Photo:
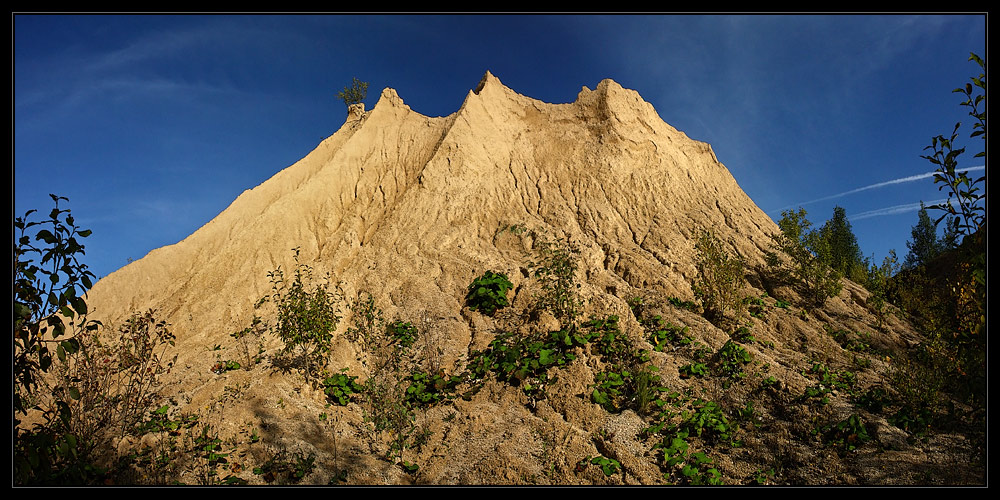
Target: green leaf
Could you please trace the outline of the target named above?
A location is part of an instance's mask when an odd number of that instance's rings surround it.
[[[36,235],[36,241],[42,239],[48,244],[54,244],[57,240],[53,234],[48,230],[44,229],[39,231]]]

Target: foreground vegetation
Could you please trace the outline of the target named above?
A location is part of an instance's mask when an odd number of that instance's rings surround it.
[[[666,484],[781,484],[795,477],[781,460],[760,461],[753,475],[739,478],[719,465],[719,458],[759,440],[777,414],[815,415],[798,440],[845,455],[881,446],[871,421],[883,418],[917,441],[952,430],[958,421],[977,429],[984,418],[983,398],[964,338],[949,339],[934,329],[913,352],[886,352],[874,346],[871,333],[825,327],[827,333],[853,361],[853,368],[815,358],[801,367],[802,375],[815,382],[800,394],[791,394],[754,353],[775,349],[774,342],[761,340],[755,332],[776,315],[795,316],[818,306],[809,277],[823,279],[824,273],[797,276],[780,263],[762,273],[775,279],[773,286],[804,290],[796,304],[764,294],[749,296],[740,256],[730,254],[706,231],[699,243],[699,303],[672,298],[658,304],[651,296],[628,296],[629,312],[642,331],[629,333],[616,313],[583,318],[584,302],[578,293],[576,249],[565,242],[545,242],[529,264],[538,287],[527,308],[510,312],[512,284],[506,274],[488,269],[470,283],[464,305],[471,313],[494,317],[497,331],[486,349],[470,351],[463,367],[448,374],[427,350],[415,351],[425,332],[403,317],[389,321],[371,295],[363,292],[348,300],[301,262],[287,277],[279,268],[270,274],[272,292],[257,302],[259,313],[247,328],[233,333],[232,358],[217,357],[211,370],[218,374],[242,370],[285,370],[324,392],[329,411],[318,415],[321,422],[333,417],[335,407],[359,408],[364,423],[357,431],[369,452],[399,466],[407,475],[420,475],[419,452],[433,434],[427,420],[433,408],[453,408],[456,400],[470,400],[489,383],[521,392],[527,405],[565,396],[552,391],[560,372],[580,362],[593,368],[593,381],[582,396],[611,415],[633,412],[646,423],[640,435],[649,445],[647,456]],[[173,340],[168,325],[156,320],[154,311],[134,315],[122,325],[111,327],[85,320],[86,306],[69,287],[49,292],[64,279],[28,280],[42,271],[21,257],[15,338],[21,377],[15,380],[15,484],[167,484],[184,479],[202,484],[294,483],[319,472],[315,453],[263,446],[260,429],[248,424],[238,436],[224,436],[201,414],[174,414],[159,394],[158,376],[173,365],[164,353]],[[654,310],[703,315],[728,333],[729,339],[716,349],[686,325],[673,323]],[[573,458],[578,475],[591,469],[612,483],[623,480],[622,458],[611,453]],[[57,208],[48,222],[57,226],[36,240],[48,242],[68,263],[74,230],[67,212]],[[335,336],[342,335],[359,348],[360,370],[328,365]],[[861,374],[885,357],[893,360],[879,384],[861,383]],[[352,481],[350,463],[322,468],[330,485]],[[556,330],[517,329],[545,312],[559,319]],[[847,398],[854,411],[842,418],[824,411],[834,397]],[[668,359],[680,359],[676,373],[686,384],[667,383],[662,372]],[[964,315],[948,323],[944,311],[921,311],[928,320],[958,326]],[[267,338],[281,339],[284,348],[269,353],[263,347]],[[44,328],[72,318],[50,341]],[[741,397],[715,400],[714,385]],[[352,322],[344,329],[338,328],[346,312]],[[21,248],[19,255],[48,250]],[[130,435],[132,448],[117,445]],[[956,403],[973,410],[956,412]],[[74,276],[87,276],[82,265]]]

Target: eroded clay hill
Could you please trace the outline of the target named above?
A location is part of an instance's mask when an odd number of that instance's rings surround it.
[[[255,302],[271,290],[268,271],[295,269],[294,253],[319,276],[328,273],[347,299],[369,292],[386,318],[410,321],[420,329],[420,348],[437,356],[437,367],[450,375],[462,371],[472,352],[485,349],[502,329],[536,333],[561,326],[546,314],[515,327],[465,307],[468,284],[488,270],[505,273],[513,284],[511,314],[530,309],[537,286],[529,270],[540,235],[579,247],[577,280],[586,316],[618,315],[620,328],[633,342],[651,349],[646,332],[625,301],[643,296],[648,313],[687,327],[704,352],[718,352],[734,333],[717,328],[695,312],[666,303],[668,297],[694,301],[696,237],[711,228],[730,254],[741,256],[751,274],[762,264],[776,226],[743,191],[708,146],[667,125],[639,94],[606,79],[593,90],[584,87],[573,103],[549,104],[515,93],[488,72],[457,112],[445,117],[426,117],[410,109],[393,89],[385,89],[371,111],[350,114],[339,130],[301,160],[238,197],[226,210],[180,243],[155,250],[98,282],[87,297],[94,316],[112,324],[133,311],[155,310],[176,335],[176,366],[162,378],[171,414],[196,414],[234,442],[232,461],[244,464],[226,472],[262,484],[248,468],[282,450],[314,455],[317,466],[302,482],[324,485],[343,470],[349,483],[384,484],[665,483],[662,453],[653,450],[656,438],[643,432],[652,418],[632,411],[608,412],[590,396],[603,360],[587,351],[554,372],[545,398],[529,397],[521,388],[490,380],[475,393],[415,412],[415,424],[426,432],[421,444],[405,449],[402,460],[420,465],[416,474],[384,459],[387,436],[377,445],[365,436],[364,410],[356,403],[331,407],[325,394],[294,372],[278,370],[266,361],[251,369],[214,373],[212,366],[234,346],[229,334],[250,325]],[[874,317],[864,306],[867,291],[846,281],[843,292],[819,309],[779,308],[771,297],[763,315],[748,319],[757,341],[746,346],[753,359],[748,383],[734,385],[710,378],[680,378],[678,368],[697,359],[686,347],[650,354],[666,387],[716,401],[730,414],[756,400],[760,430],[744,430],[743,445],[714,455],[725,482],[741,482],[782,462],[781,480],[799,484],[908,483],[907,467],[886,470],[882,464],[931,461],[882,419],[868,415],[869,426],[896,450],[871,447],[846,459],[831,450],[821,462],[808,435],[815,420],[838,422],[855,411],[845,396],[817,409],[789,410],[792,400],[815,382],[806,372],[814,361],[849,368],[853,356],[828,331],[874,332]],[[327,368],[367,377],[363,349],[344,334],[352,318],[346,305]],[[868,341],[884,349],[903,346],[914,332],[892,317],[889,328]],[[858,385],[873,385],[884,372],[884,359],[871,354],[867,371],[857,370]],[[607,477],[598,466],[580,467],[582,458],[613,457],[623,469]],[[744,295],[759,298],[764,287],[752,276]],[[773,376],[781,389],[764,394],[758,385]],[[267,338],[268,356],[277,352],[282,343]],[[795,305],[796,290],[787,288],[782,299]],[[262,439],[249,443],[250,429],[256,429]],[[193,464],[180,477],[194,478]]]
[[[271,288],[266,272],[292,266],[292,248],[300,248],[300,260],[343,281],[348,293],[364,288],[387,308],[439,308],[454,316],[469,282],[486,268],[504,272],[516,280],[524,263],[524,250],[496,242],[500,230],[519,223],[580,245],[589,294],[604,294],[610,289],[653,289],[690,300],[695,234],[702,229],[712,229],[750,264],[758,263],[776,226],[744,193],[707,144],[693,141],[664,122],[638,94],[606,79],[594,91],[584,88],[574,103],[548,104],[517,94],[488,72],[454,115],[431,118],[412,111],[392,89],[385,89],[371,112],[349,117],[340,130],[295,164],[237,198],[225,211],[180,243],[157,250],[101,280],[89,294],[93,309],[114,316],[128,310],[156,309],[173,325],[180,342],[205,345],[219,342],[214,333],[247,320],[252,304]]]

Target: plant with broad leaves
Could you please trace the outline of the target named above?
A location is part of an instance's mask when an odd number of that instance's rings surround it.
[[[341,370],[342,371],[327,378],[323,381],[324,391],[330,401],[341,406],[345,405],[349,402],[352,395],[360,393],[364,390],[362,385],[356,382],[358,376],[350,376],[345,372],[349,369],[345,368]]]
[[[469,285],[466,302],[471,310],[481,312],[486,315],[491,316],[499,309],[510,305],[506,294],[513,286],[505,274],[486,271],[482,276],[476,279]]]
[[[604,475],[609,477],[620,471],[621,465],[617,460],[603,456],[592,457],[594,458],[587,457],[581,462],[588,462],[591,464],[600,466]]]
[[[447,376],[442,372],[432,374],[419,372],[414,372],[404,380],[409,382],[406,391],[406,401],[413,406],[431,406],[441,401],[452,397],[457,385],[462,382],[463,378],[459,376]]]

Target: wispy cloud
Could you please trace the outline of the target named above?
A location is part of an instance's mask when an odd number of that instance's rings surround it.
[[[804,202],[802,202],[782,207],[781,210],[807,205],[830,200],[861,192],[898,184],[917,181],[932,177],[937,171],[935,171],[904,177],[882,182],[869,185],[832,195]],[[986,166],[977,166],[973,167],[955,169],[959,172],[967,172],[984,170]]]

